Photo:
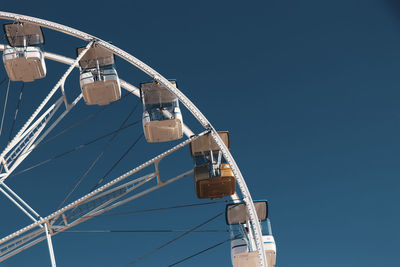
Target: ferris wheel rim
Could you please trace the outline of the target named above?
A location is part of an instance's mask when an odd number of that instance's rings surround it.
[[[244,178],[235,160],[215,129],[199,109],[178,89],[170,84],[167,79],[149,66],[132,55],[125,51],[99,38],[68,26],[46,20],[24,15],[8,12],[0,11],[0,19],[31,23],[81,39],[90,43],[95,42],[99,45],[109,50],[121,58],[144,72],[167,89],[177,97],[200,123],[205,129],[210,131],[212,137],[220,149],[231,168],[242,195],[249,215],[254,234],[254,238],[259,258],[260,266],[268,266],[266,258],[260,225],[251,195]]]

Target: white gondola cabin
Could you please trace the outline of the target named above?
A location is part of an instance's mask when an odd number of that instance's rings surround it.
[[[163,142],[175,140],[182,138],[183,134],[182,127],[183,121],[181,111],[180,111],[178,98],[166,88],[162,86],[155,81],[150,82],[142,83],[141,82],[140,87],[143,105],[143,116],[142,118],[144,131],[147,142]],[[170,80],[170,81],[176,88],[176,81]]]
[[[114,66],[115,65],[114,54],[103,47],[97,46],[92,46],[81,59],[79,62],[81,69],[80,80],[80,84],[83,96],[84,99],[87,105],[105,105],[118,100],[121,98],[121,91],[119,78],[116,70]],[[85,47],[77,48],[77,54],[79,55]]]
[[[237,203],[235,204],[228,204],[226,207],[226,221],[230,228],[230,232],[232,240],[231,243],[231,259],[234,267],[259,267],[259,257],[254,245],[249,237],[252,233],[249,232],[250,220],[245,203]],[[275,266],[276,262],[276,245],[272,233],[270,221],[268,218],[268,205],[267,201],[254,201],[254,204],[258,218],[260,222],[262,230],[262,238],[264,245],[265,252],[268,264],[269,267]]]
[[[4,29],[9,45],[3,50],[3,61],[7,74],[11,81],[18,81],[31,82],[37,79],[45,78],[46,74],[46,67],[44,58],[40,47],[44,42],[43,32],[40,26],[24,23],[16,23],[12,24],[5,24]]]
[[[190,151],[194,161],[194,177],[196,192],[198,198],[209,198],[214,199],[232,195],[235,193],[235,178],[229,165],[225,163],[223,158],[222,153],[210,134],[207,134],[199,137],[190,144]],[[229,134],[226,130],[217,132],[227,147],[229,148],[230,144],[229,138]]]

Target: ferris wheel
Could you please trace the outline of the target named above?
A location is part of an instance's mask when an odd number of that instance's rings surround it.
[[[110,43],[91,35],[64,25],[33,17],[0,11],[0,19],[4,20],[4,39],[0,44],[0,51],[3,51],[3,63],[8,77],[1,82],[8,87],[5,96],[0,128],[0,137],[3,128],[10,86],[14,82],[22,82],[16,111],[10,115],[12,123],[9,137],[0,155],[0,192],[30,219],[32,223],[0,239],[0,262],[5,261],[9,258],[43,241],[47,241],[52,266],[56,266],[56,258],[52,243],[53,237],[80,224],[186,177],[194,175],[194,194],[200,199],[231,199],[223,213],[230,228],[231,258],[233,266],[275,266],[276,248],[268,216],[268,203],[264,201],[253,201],[244,179],[234,159],[229,151],[230,141],[229,131],[217,131],[198,108],[178,88],[179,81],[166,78],[144,63],[127,52]],[[67,118],[69,113],[81,107],[77,104],[83,102],[85,106],[95,106],[108,107],[128,96],[138,97],[142,106],[141,127],[142,135],[136,138],[123,157],[135,146],[140,138],[144,135],[146,144],[153,147],[159,145],[164,149],[150,159],[144,158],[139,165],[132,166],[122,174],[111,179],[107,183],[103,176],[88,193],[67,204],[72,193],[79,185],[96,162],[98,157],[69,193],[56,210],[49,214],[41,214],[6,183],[7,179],[28,171],[37,165],[20,170],[22,165],[29,160],[30,154],[47,142],[51,133]],[[56,81],[54,86],[50,85],[43,99],[19,129],[13,133],[24,85],[49,79],[50,74],[49,61],[61,63],[65,70],[60,77],[50,77]],[[70,47],[76,54],[75,58],[47,51],[51,49],[51,40],[44,42],[45,38],[43,29],[51,30],[84,42],[80,47]],[[187,170],[176,170],[180,173],[166,179],[159,166],[161,162],[173,159],[177,152],[185,148],[191,152],[186,154],[193,159],[193,165]],[[148,76],[148,80],[143,82],[131,81],[119,75],[116,59],[126,62],[132,68],[140,70]],[[112,141],[121,130],[137,124],[127,122],[132,111],[115,131],[106,135]],[[69,84],[75,75],[79,78],[80,91],[76,94],[71,93]],[[184,123],[196,121],[200,124],[199,131],[194,131],[192,126]],[[201,224],[176,237],[177,239],[199,228]],[[50,138],[61,138],[68,129]],[[188,120],[183,116],[187,113],[196,120]]]

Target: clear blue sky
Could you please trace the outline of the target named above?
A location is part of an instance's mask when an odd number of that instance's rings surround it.
[[[1,10],[29,15],[65,24],[110,41],[147,63],[166,77],[177,79],[179,87],[204,113],[217,129],[229,130],[231,134],[231,150],[244,175],[254,199],[269,199],[272,225],[278,251],[277,266],[399,266],[398,251],[400,241],[398,204],[400,199],[399,164],[400,152],[400,78],[400,5],[394,0],[280,1],[272,0],[254,1],[106,1],[98,2],[76,1],[2,1]],[[174,237],[176,233],[62,233],[53,238],[58,266],[122,266]],[[53,211],[104,145],[103,142],[10,179],[8,183],[45,217]],[[217,205],[159,212],[97,218],[75,228],[83,230],[188,229],[225,209],[222,203]],[[137,101],[133,96],[121,101],[97,119],[33,153],[21,167],[22,169],[117,128]],[[165,266],[228,238],[228,233],[193,233],[140,262],[135,266]],[[202,202],[195,197],[192,176],[118,209],[123,211]],[[66,67],[60,64],[48,62],[48,79],[26,86],[16,129],[31,114]],[[87,178],[73,198],[86,193],[141,132],[140,124],[122,133],[113,147]],[[142,140],[135,151],[131,152],[110,175],[109,180],[130,169],[171,145],[148,145]],[[2,236],[30,224],[29,220],[4,197],[0,196],[1,222],[0,232]],[[50,266],[46,243],[42,243],[6,261],[2,266]],[[230,245],[226,244],[182,264],[182,266],[230,266]],[[45,30],[46,39],[45,50],[72,57],[83,42]],[[166,174],[191,169],[189,150],[185,150],[163,167]],[[147,77],[118,59],[118,70],[122,78],[136,85]],[[99,108],[87,107],[82,102],[52,134],[59,131]],[[0,140],[2,147],[6,143],[20,84],[12,84],[5,131]],[[202,229],[226,230],[224,218],[220,218]],[[68,85],[70,96],[80,91],[76,72]],[[198,130],[197,123],[184,112],[184,121]],[[2,108],[6,87],[0,87],[0,104]],[[130,121],[139,120],[141,115],[139,110]],[[0,78],[6,74],[1,68]]]

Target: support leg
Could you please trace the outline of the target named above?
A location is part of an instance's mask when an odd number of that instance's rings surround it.
[[[45,228],[47,240],[50,256],[52,267],[56,267],[56,263],[55,258],[53,247],[50,232],[49,234],[48,223],[45,223]]]

